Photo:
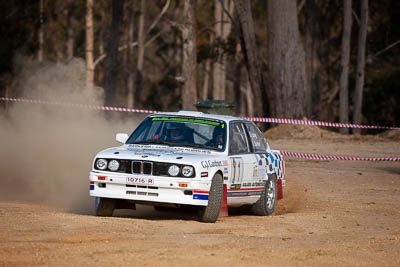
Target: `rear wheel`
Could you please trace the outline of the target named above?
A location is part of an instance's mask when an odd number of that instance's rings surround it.
[[[212,223],[216,222],[219,216],[220,210],[222,205],[223,191],[223,183],[222,176],[218,173],[214,175],[210,189],[208,201],[208,205],[205,207],[201,207],[199,211],[199,220],[203,222],[208,222]]]
[[[99,216],[108,217],[112,216],[114,209],[115,209],[116,201],[115,199],[107,198],[96,197],[95,202],[95,210],[96,216]]]
[[[270,175],[266,183],[263,191],[259,199],[252,207],[252,211],[255,215],[262,216],[266,216],[272,214],[274,211],[277,198],[277,182],[276,175]]]

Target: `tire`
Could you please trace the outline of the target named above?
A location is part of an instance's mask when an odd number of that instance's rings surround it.
[[[213,178],[209,193],[208,204],[206,207],[201,207],[199,210],[199,220],[202,222],[212,223],[216,222],[219,216],[220,210],[222,205],[223,191],[223,183],[222,176],[218,173],[216,173]]]
[[[98,216],[109,217],[113,215],[113,212],[115,208],[116,202],[116,200],[115,199],[107,198],[96,197],[95,202],[95,212],[96,216]]]
[[[260,216],[266,216],[270,215],[274,212],[275,206],[277,199],[277,182],[276,175],[272,175],[268,177],[268,178],[263,191],[258,201],[253,205],[251,209],[254,214]]]

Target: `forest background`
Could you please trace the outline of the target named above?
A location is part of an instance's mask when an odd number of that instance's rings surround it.
[[[400,1],[392,0],[373,1],[363,0],[187,0],[115,0],[105,1],[83,0],[11,0],[0,3],[0,96],[15,97],[32,97],[27,90],[21,91],[20,73],[26,64],[43,71],[59,64],[67,65],[80,58],[85,66],[81,69],[86,80],[85,87],[100,91],[105,105],[172,111],[196,108],[192,105],[200,100],[213,99],[235,101],[235,115],[309,119],[335,122],[395,126],[400,125]]]

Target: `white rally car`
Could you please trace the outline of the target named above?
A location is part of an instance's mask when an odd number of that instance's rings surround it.
[[[180,111],[173,113],[154,114],[147,117],[130,135],[117,133],[116,140],[124,144],[121,146],[107,149],[102,151],[95,156],[90,174],[90,196],[96,197],[95,206],[97,216],[112,216],[115,208],[134,208],[136,204],[154,205],[156,207],[166,207],[188,205],[198,207],[200,222],[214,222],[218,219],[223,201],[223,196],[226,196],[225,202],[229,207],[250,206],[255,215],[265,216],[274,212],[276,200],[282,196],[282,188],[285,184],[284,175],[284,161],[279,151],[271,150],[266,140],[254,123],[237,117],[207,114],[199,112]]]

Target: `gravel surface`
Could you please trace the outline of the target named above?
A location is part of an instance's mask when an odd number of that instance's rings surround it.
[[[4,200],[0,202],[0,266],[28,265],[73,266],[91,265],[174,266],[285,266],[289,265],[322,266],[400,266],[400,163],[382,162],[368,162],[318,161],[286,159],[287,185],[284,191],[284,199],[278,201],[276,212],[272,216],[264,217],[254,216],[244,211],[230,211],[230,216],[221,218],[214,224],[197,222],[195,213],[188,211],[159,212],[148,206],[138,206],[137,211],[118,211],[113,218],[94,217],[90,212],[69,212],[53,206],[19,200]],[[344,138],[316,139],[308,138],[288,139],[270,139],[271,147],[287,151],[336,155],[375,157],[399,156],[400,142],[396,140],[348,139]],[[87,180],[83,178],[81,187],[87,187]]]

